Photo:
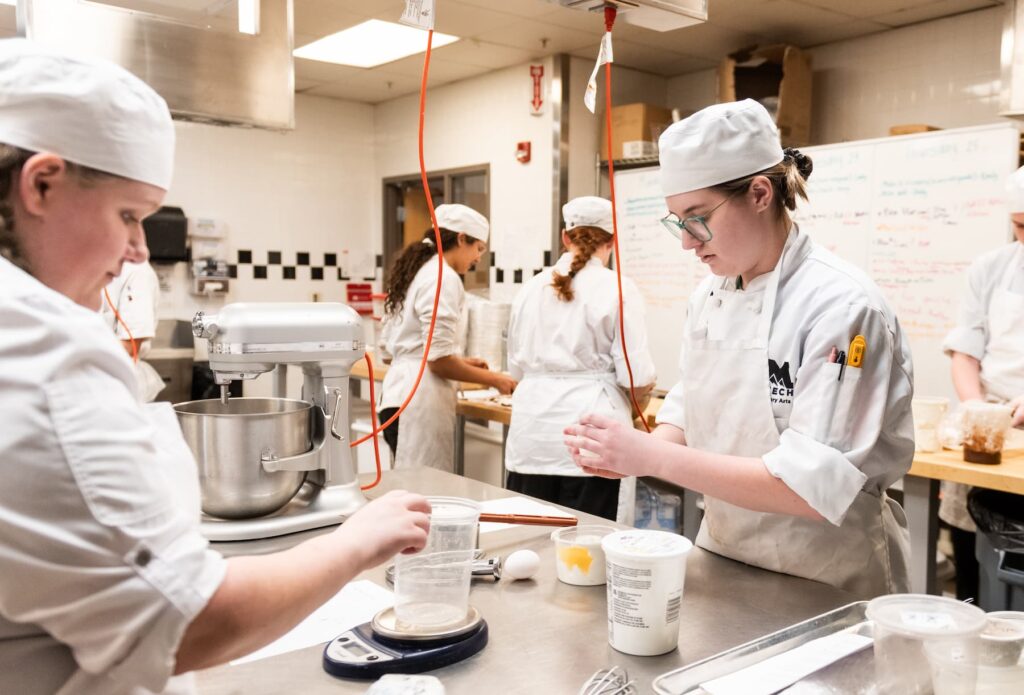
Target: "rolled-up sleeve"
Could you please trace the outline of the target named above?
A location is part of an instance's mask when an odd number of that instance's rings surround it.
[[[944,339],[942,347],[945,354],[950,355],[954,352],[959,352],[973,357],[979,361],[983,359],[988,341],[987,326],[987,307],[993,281],[990,270],[985,264],[974,262],[969,269],[967,285],[961,304],[957,324]]]
[[[464,291],[461,280],[455,272],[445,269],[442,281],[435,328],[428,357],[429,362],[457,354],[458,331],[464,304]],[[434,299],[435,283],[424,283],[418,290],[414,300],[415,313],[420,322],[422,339],[425,346],[429,331]]]
[[[626,346],[633,377],[633,381],[636,386],[646,386],[656,382],[656,370],[649,350],[645,316],[645,307],[642,295],[629,278],[623,278],[623,304],[625,315],[625,332],[627,341]],[[616,322],[611,352],[615,367],[617,383],[627,389],[630,383],[619,327]]]
[[[851,304],[825,313],[811,328],[804,342],[804,357],[796,377],[793,405],[787,429],[781,432],[779,446],[762,456],[767,469],[786,484],[829,522],[840,525],[848,509],[869,478],[862,469],[873,459],[892,456],[891,467],[909,468],[912,451],[912,439],[904,441],[901,433],[908,422],[912,380],[894,356],[896,339],[883,314],[877,309],[865,305]],[[844,350],[858,333],[866,339],[867,347],[861,369],[847,366],[840,381],[839,365],[827,363],[832,345]]]
[[[7,425],[32,434],[31,440],[5,450],[17,460],[4,460],[0,484],[0,611],[8,620],[37,625],[70,649],[80,669],[101,679],[160,692],[173,673],[177,651],[185,630],[221,584],[226,564],[199,533],[197,508],[183,503],[180,471],[167,470],[168,456],[157,454],[155,432],[125,383],[99,370],[84,367],[47,383],[35,402],[28,402]]]

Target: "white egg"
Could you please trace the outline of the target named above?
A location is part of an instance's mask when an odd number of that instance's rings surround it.
[[[507,556],[502,565],[502,577],[512,580],[519,580],[528,579],[534,576],[538,569],[540,562],[538,554],[531,550],[516,550]]]

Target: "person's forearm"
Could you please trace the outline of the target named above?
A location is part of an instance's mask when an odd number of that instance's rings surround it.
[[[177,653],[176,674],[209,667],[246,655],[282,636],[337,592],[360,571],[358,547],[346,552],[339,551],[337,540],[325,535],[314,538],[288,550],[270,555],[232,558],[228,560],[225,578],[206,606],[187,628]]]
[[[651,475],[737,506],[754,511],[792,515],[822,521],[822,516],[780,479],[770,473],[761,458],[736,456],[706,452],[688,447],[665,445],[666,455],[652,462],[653,468]],[[661,425],[657,431],[670,425]]]
[[[969,400],[983,400],[985,395],[980,376],[981,368],[980,362],[975,358],[964,353],[953,352],[951,362],[952,379],[957,396],[961,402]]]
[[[647,385],[635,387],[632,392],[632,396],[641,412],[634,412],[633,417],[642,417],[651,399],[651,394],[654,388],[655,384],[652,383]],[[624,387],[623,390],[628,398],[630,398],[630,391],[629,387]]]
[[[453,381],[489,385],[493,383],[494,372],[470,365],[456,355],[451,355],[432,361],[428,362],[428,367],[433,374]]]
[[[670,442],[675,444],[686,445],[685,431],[673,425],[662,423],[656,426],[652,433],[655,438]]]

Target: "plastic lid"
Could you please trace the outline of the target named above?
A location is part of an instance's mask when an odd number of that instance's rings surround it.
[[[607,555],[636,559],[647,559],[654,560],[684,556],[692,549],[693,545],[691,541],[680,535],[663,531],[639,529],[631,529],[618,532],[607,536],[602,539],[602,548]]]
[[[948,637],[979,634],[986,624],[986,614],[978,607],[945,597],[914,594],[897,594],[878,597],[872,600],[867,607],[867,617],[891,632],[923,637],[938,636]]]
[[[481,511],[481,506],[478,502],[464,498],[436,496],[432,496],[427,498],[431,506],[430,520],[458,522],[463,521],[475,523]]]

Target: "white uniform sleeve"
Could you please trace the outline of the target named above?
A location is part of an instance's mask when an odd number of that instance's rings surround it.
[[[198,532],[198,515],[185,513],[170,490],[171,477],[158,464],[153,429],[124,382],[90,363],[80,363],[44,385],[35,402],[27,402],[4,426],[28,435],[21,445],[9,448],[0,478],[0,612],[11,621],[35,624],[69,647],[82,670],[159,693],[173,673],[177,650],[184,632],[224,579],[225,563]]]
[[[912,395],[912,380],[895,357],[896,340],[881,312],[865,305],[851,304],[830,311],[819,318],[805,338],[802,362],[796,376],[792,408],[788,428],[781,432],[779,446],[763,456],[765,466],[826,519],[836,525],[841,524],[849,507],[869,478],[861,469],[880,440],[900,436],[897,427],[886,418],[893,412],[903,412]],[[838,378],[840,365],[827,363],[832,345],[844,352],[857,334],[865,336],[867,346],[862,368],[846,367],[842,382]],[[889,465],[900,468],[900,474],[909,469],[913,448],[906,448],[907,456],[892,460]],[[902,442],[897,442],[894,451],[903,452]]]
[[[946,337],[943,343],[944,354],[951,355],[954,351],[972,356],[979,361],[983,359],[988,341],[987,328],[987,305],[990,293],[986,289],[994,281],[989,275],[992,270],[981,263],[975,262],[969,267],[967,287],[961,305],[957,324]]]
[[[513,302],[507,332],[506,348],[508,372],[513,379],[521,381],[524,373],[522,365],[519,361],[519,347],[518,334],[521,314],[523,306],[523,297],[527,294],[524,288],[520,290]]]
[[[122,320],[131,332],[131,336],[137,340],[155,337],[156,317],[155,307],[158,301],[159,291],[159,281],[153,269],[147,263],[140,265],[132,271],[126,282],[126,286],[121,291],[117,308]],[[128,340],[129,336],[121,322],[117,322],[116,334],[119,339]]]
[[[655,369],[648,345],[643,297],[630,278],[623,278],[623,300],[625,316],[625,327],[628,355],[634,383],[637,387],[645,386],[655,383],[656,379]],[[629,388],[630,383],[623,352],[620,330],[616,321],[611,353],[615,367],[618,384],[624,388]]]
[[[435,328],[427,361],[434,361],[458,353],[459,322],[462,318],[462,311],[465,299],[461,278],[453,271],[444,273],[439,301]],[[423,343],[425,345],[429,330],[433,306],[435,282],[422,284],[413,299],[415,314],[420,323]]]

